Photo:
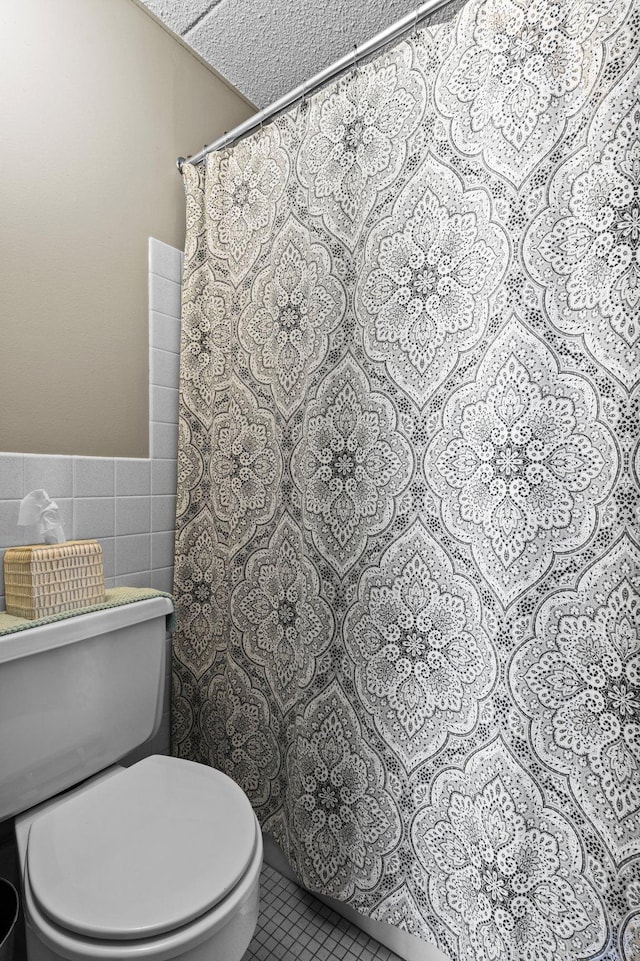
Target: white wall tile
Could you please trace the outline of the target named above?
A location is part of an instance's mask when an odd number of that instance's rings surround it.
[[[150,278],[149,291],[149,306],[152,311],[156,311],[174,317],[180,317],[181,305],[181,289],[180,284],[167,279],[153,273]]]
[[[74,521],[73,536],[78,539],[87,539],[107,537],[113,537],[115,533],[115,497],[93,497],[91,498],[76,498],[74,506]]]
[[[152,348],[150,352],[150,381],[151,385],[163,386],[175,389],[178,383],[179,377],[179,355],[171,352],[155,348]]]
[[[154,385],[151,389],[150,406],[150,419],[154,422],[160,422],[172,424],[178,424],[178,418],[179,394],[178,389]]]
[[[175,494],[177,485],[177,460],[166,460],[157,458],[152,461],[151,467],[152,491],[153,495],[162,494]]]
[[[116,524],[115,528],[116,536],[140,533],[148,533],[150,529],[150,496],[121,496],[116,498]]]
[[[178,434],[177,426],[160,423],[151,423],[151,446],[152,458],[169,459],[176,460],[177,456]]]
[[[105,587],[115,586],[109,583],[115,576],[115,537],[100,537],[98,539],[102,547],[103,553],[103,558],[105,581]]]
[[[175,353],[179,353],[180,349],[180,321],[176,318],[152,311],[150,317],[150,347],[166,350]]]
[[[157,495],[152,498],[151,527],[153,532],[175,531],[175,525],[176,497],[169,495]]]
[[[148,495],[151,491],[150,481],[151,477],[151,461],[146,459],[116,459],[116,496],[137,496]]]
[[[157,570],[172,567],[174,562],[175,538],[175,530],[161,531],[153,532],[151,536],[151,566],[152,570]]]
[[[119,574],[116,579],[116,585],[119,587],[142,587],[151,588],[151,571],[142,571],[128,574]]]
[[[24,456],[20,454],[0,454],[0,499],[5,500],[7,499],[22,498],[24,493],[23,478],[23,468]]]
[[[181,253],[178,249],[154,238],[149,238],[149,266],[151,272],[176,283],[180,283],[181,277],[181,268],[182,264]]]
[[[35,489],[45,489],[50,497],[57,502],[59,498],[73,497],[73,458],[66,456],[25,454],[24,459],[24,488],[25,494]]]
[[[18,527],[17,523],[20,505],[20,500],[14,499],[0,501],[0,548],[4,548],[12,546],[18,546],[27,543],[26,538],[26,529],[22,527]]]
[[[151,585],[154,589],[163,591],[167,593],[172,593],[173,589],[173,582],[174,568],[170,567],[151,571]]]
[[[163,567],[156,571],[151,571],[151,586],[157,591],[164,591],[168,594],[173,594],[173,567]]]
[[[141,572],[150,572],[150,550],[151,534],[134,534],[132,535],[122,535],[116,538],[116,553],[115,572],[118,583],[125,583],[120,576]]]
[[[115,492],[114,473],[114,458],[95,458],[73,457],[73,493],[75,497],[113,496]]]

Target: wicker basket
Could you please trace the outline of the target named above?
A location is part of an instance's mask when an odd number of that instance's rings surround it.
[[[103,554],[101,545],[96,540],[78,540],[55,545],[34,545],[9,548],[6,552],[4,560],[4,574],[7,614],[32,620],[75,609],[95,605],[105,601]]]

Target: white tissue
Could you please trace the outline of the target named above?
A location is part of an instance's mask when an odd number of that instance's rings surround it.
[[[24,497],[21,502],[17,524],[20,526],[37,525],[38,535],[44,544],[64,543],[66,539],[57,503],[51,500],[45,490],[39,489],[31,492]]]

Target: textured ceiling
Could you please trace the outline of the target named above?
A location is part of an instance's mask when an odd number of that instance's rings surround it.
[[[352,49],[355,44],[361,44],[415,8],[421,0],[297,0],[162,0],[143,0],[149,9],[257,106],[265,107]]]

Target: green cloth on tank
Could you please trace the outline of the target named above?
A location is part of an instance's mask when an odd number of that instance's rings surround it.
[[[106,590],[106,602],[86,607],[80,608],[51,615],[42,618],[31,620],[11,615],[5,612],[0,612],[0,635],[13,633],[49,623],[62,620],[82,614],[106,609],[156,597],[167,597],[173,602],[173,595],[155,589],[140,587],[117,587]],[[173,632],[175,621],[175,611],[168,618],[168,631]]]

